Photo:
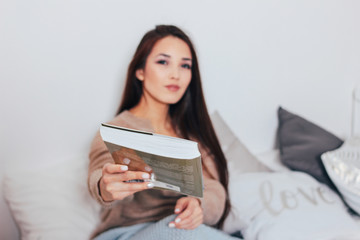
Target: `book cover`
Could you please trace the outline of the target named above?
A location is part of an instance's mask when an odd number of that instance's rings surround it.
[[[101,124],[100,133],[105,143],[115,162],[122,165],[127,165],[130,171],[145,171],[150,173],[154,173],[155,178],[151,179],[156,189],[165,189],[175,191],[182,194],[203,198],[203,182],[202,173],[201,156],[196,142],[188,140],[140,131],[106,124]]]

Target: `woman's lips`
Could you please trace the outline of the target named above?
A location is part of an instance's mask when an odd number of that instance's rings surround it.
[[[167,85],[166,88],[171,91],[174,92],[178,91],[180,88],[178,85]]]

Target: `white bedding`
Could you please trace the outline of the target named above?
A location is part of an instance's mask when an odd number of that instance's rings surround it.
[[[278,172],[285,172],[292,171],[289,169],[281,163],[280,158],[280,154],[278,149],[273,149],[275,150],[272,150],[256,155],[257,159],[272,170]],[[349,214],[359,227],[360,229],[360,217],[359,215]]]
[[[322,219],[329,220],[322,222],[327,223],[322,229],[334,230],[334,224],[338,221],[337,228],[348,234],[336,239],[334,234],[329,231],[321,232],[321,230],[311,237],[302,239],[322,240],[345,239],[360,239],[360,217],[350,216],[340,203],[337,198],[330,194],[337,204],[330,206],[323,202],[319,194],[312,200],[312,189],[317,189],[321,185],[309,177],[305,177],[301,174],[294,174],[280,162],[278,150],[272,150],[251,158],[251,155],[243,145],[240,152],[238,146],[235,151],[226,151],[233,159],[228,159],[233,167],[229,167],[230,183],[230,196],[234,207],[224,228],[227,232],[231,232],[242,229],[247,239],[266,239],[287,240],[296,238],[288,238],[289,230],[299,222],[303,221],[298,228],[293,228],[291,234],[301,232],[309,237],[312,233],[306,232],[306,224],[311,223],[307,219],[306,211],[319,211],[318,222]],[[40,167],[7,173],[4,184],[4,192],[15,219],[20,228],[22,239],[26,240],[31,239],[87,239],[98,220],[99,207],[90,196],[87,190],[86,181],[88,160],[86,154],[57,163],[50,164],[46,167]],[[262,180],[273,180],[273,196],[279,196],[280,191],[289,190],[297,194],[296,201],[300,204],[296,213],[289,210],[283,218],[272,218],[269,214],[259,213],[254,215],[250,210],[261,209],[261,200],[250,198],[251,193],[254,197],[258,192],[251,191],[258,188]],[[260,163],[252,162],[252,166],[245,171],[234,161],[245,156],[252,161],[258,159]],[[298,187],[302,188],[303,193],[299,194]],[[315,199],[319,206],[315,207],[313,203]],[[274,184],[277,182],[286,182],[286,184]],[[243,143],[239,141],[234,142],[238,145]],[[277,173],[272,174],[267,168]],[[278,203],[271,202],[276,207]],[[299,186],[299,181],[304,181]],[[267,165],[265,169],[262,165]]]
[[[260,172],[240,174],[230,178],[230,198],[233,208],[230,216],[226,223],[226,231],[229,232],[241,231],[245,239],[252,240],[287,240],[322,239],[326,240],[333,239],[356,239],[356,236],[360,236],[360,229],[358,225],[349,215],[346,208],[338,195],[325,185],[320,183],[308,174],[302,172],[288,171],[286,172]]]

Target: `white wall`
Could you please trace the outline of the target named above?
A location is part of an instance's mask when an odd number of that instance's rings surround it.
[[[347,137],[350,133],[351,90],[360,80],[360,2],[355,0],[283,1],[192,1],[100,0],[34,0],[30,1],[10,0],[0,0],[0,142],[1,146],[0,159],[1,167],[13,161],[30,166],[46,161],[57,161],[62,158],[88,151],[89,144],[99,124],[112,118],[118,106],[128,63],[142,35],[157,24],[174,24],[184,29],[192,38],[198,52],[206,98],[210,112],[217,108],[242,141],[255,153],[265,151],[273,147],[277,123],[276,109],[280,105],[322,126],[341,137]]]

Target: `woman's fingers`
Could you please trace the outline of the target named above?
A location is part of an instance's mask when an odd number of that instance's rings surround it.
[[[191,213],[192,214],[185,217],[177,217],[174,222],[176,227],[176,228],[185,229],[193,229],[202,224],[203,220],[203,216],[202,211],[194,211]]]
[[[189,218],[184,219],[177,222],[174,221],[173,223],[176,228],[183,229],[194,229],[199,226],[203,223],[203,219],[202,216],[198,215],[199,216],[193,216]]]
[[[191,197],[183,197],[178,200],[176,205],[175,208],[175,213],[179,214],[177,218],[184,219],[192,215],[196,208],[197,209],[202,211],[199,200],[195,198]]]
[[[106,190],[110,192],[115,192],[124,191],[124,192],[128,191],[130,192],[134,192],[147,189],[153,187],[153,183],[149,182],[123,183],[125,182],[115,182],[110,184],[109,183],[106,187]]]
[[[103,175],[103,179],[104,183],[121,182],[139,179],[142,180],[149,180],[150,178],[150,174],[145,172],[127,171],[125,172],[124,172],[116,174],[107,174]]]
[[[175,206],[175,211],[174,209],[175,214],[179,214],[180,213],[186,208],[189,201],[189,198],[188,197],[185,197],[178,199]]]
[[[200,205],[200,201],[198,199],[191,197],[185,197],[178,200],[175,209],[175,213],[176,213],[180,214],[175,218],[175,221],[170,223],[169,226],[170,226],[183,229],[193,229],[203,223],[203,214],[202,209]]]
[[[108,184],[106,187],[106,191],[109,192],[114,200],[121,200],[126,197],[136,192],[152,188],[154,185],[150,182],[134,183],[114,182],[115,183]]]
[[[112,153],[112,155],[116,163],[122,165],[128,165],[129,169],[133,170],[134,171],[143,171],[152,172],[152,170],[150,166],[148,166],[142,158],[136,154],[136,152],[132,149],[121,148],[121,150]]]
[[[102,172],[102,176],[99,183],[101,197],[106,201],[120,200],[136,192],[147,189],[154,187],[153,182],[145,181],[150,179],[150,174],[146,172],[128,171],[128,166],[124,165],[108,163],[103,166]],[[132,182],[132,180],[145,180],[144,182]]]
[[[104,176],[104,173],[112,174],[124,172],[128,170],[128,166],[124,165],[115,164],[109,163],[107,163],[103,166],[103,170],[102,171]]]

